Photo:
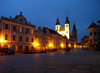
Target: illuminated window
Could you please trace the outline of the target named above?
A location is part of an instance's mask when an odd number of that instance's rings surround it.
[[[15,41],[15,35],[13,35],[13,41]]]
[[[65,32],[68,33],[68,31]]]
[[[68,27],[68,25],[65,26]]]
[[[22,32],[22,27],[20,27],[20,32]]]
[[[94,44],[97,44],[97,39],[94,39]]]
[[[8,30],[8,24],[5,24],[5,29]]]
[[[5,34],[5,40],[8,40],[8,36],[9,35]]]
[[[33,30],[31,30],[31,34],[33,34]]]

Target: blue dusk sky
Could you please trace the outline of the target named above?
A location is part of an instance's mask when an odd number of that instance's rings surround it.
[[[89,33],[87,29],[89,26],[93,21],[93,19],[95,23],[98,24],[97,21],[98,20],[100,20],[100,0],[0,0],[0,16],[8,17],[8,19],[11,15],[13,19],[15,16],[20,14],[20,11],[22,11],[23,16],[26,17],[27,21],[33,23],[31,24],[36,25],[36,30],[40,25],[43,29],[44,26],[49,28],[55,30],[55,25],[57,17],[59,18],[60,24],[63,29],[66,20],[66,16],[70,17],[69,18],[70,24],[70,31],[72,34],[73,24],[75,22],[77,30],[78,37],[76,38],[78,38],[78,42],[81,42],[82,37],[85,35],[89,35]]]

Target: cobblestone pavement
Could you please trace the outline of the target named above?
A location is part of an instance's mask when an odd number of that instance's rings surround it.
[[[65,54],[65,52],[64,51],[50,52],[46,53],[30,54],[20,54],[10,55],[6,55],[0,56],[0,73],[24,73],[22,72],[27,73],[100,73],[100,52],[93,51],[83,50],[77,49],[79,50],[71,50],[70,55]]]

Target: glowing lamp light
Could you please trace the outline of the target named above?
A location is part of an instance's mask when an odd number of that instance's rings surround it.
[[[52,47],[54,45],[51,43],[50,42],[49,47]]]
[[[37,46],[40,44],[36,43],[34,44]]]
[[[0,40],[0,43],[4,42],[2,41],[4,40]]]
[[[62,42],[61,45],[62,49],[64,46],[64,44]]]
[[[71,44],[68,44],[69,47],[71,47]]]

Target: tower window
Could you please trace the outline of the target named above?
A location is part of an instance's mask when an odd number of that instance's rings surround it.
[[[57,30],[58,32],[58,29]]]
[[[97,35],[96,31],[95,33],[94,31],[94,35]]]
[[[92,32],[90,32],[90,36],[92,36]]]
[[[57,27],[58,29],[58,26]]]
[[[90,40],[90,44],[92,44],[92,40]]]
[[[68,31],[65,32],[68,33]]]
[[[68,27],[68,25],[65,26]]]
[[[94,39],[94,44],[97,44],[97,39]]]

